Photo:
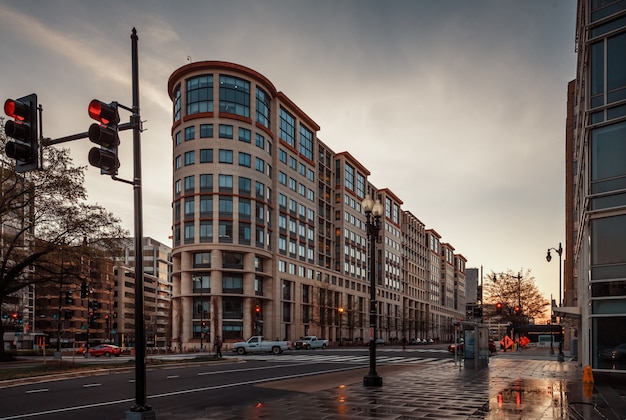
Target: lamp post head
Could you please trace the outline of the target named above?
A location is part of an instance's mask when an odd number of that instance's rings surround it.
[[[551,256],[550,249],[548,249],[546,257],[547,262],[550,262],[552,258]]]
[[[384,212],[384,208],[382,204],[379,199],[377,199],[373,206],[372,213],[374,217],[378,218],[382,216]]]
[[[368,193],[363,200],[362,203],[363,212],[364,210],[365,214],[367,214],[371,213],[374,206],[374,202]]]

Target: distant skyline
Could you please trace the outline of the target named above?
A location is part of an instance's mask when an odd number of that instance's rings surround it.
[[[468,267],[483,267],[484,273],[531,270],[544,297],[558,299],[558,254],[549,264],[545,258],[547,249],[565,242],[565,128],[567,83],[576,77],[575,30],[576,2],[568,0],[389,1],[352,0],[290,1],[112,1],[100,3],[68,0],[0,2],[0,90],[3,100],[36,92],[43,107],[44,136],[54,138],[86,131],[91,122],[86,109],[91,98],[131,105],[130,36],[133,26],[138,30],[141,107],[145,130],[142,134],[144,234],[171,246],[172,152],[171,135],[172,105],[167,93],[167,80],[172,72],[191,61],[218,60],[241,64],[264,75],[322,128],[317,136],[335,152],[348,151],[371,172],[370,181],[378,188],[388,188],[404,202],[403,209],[411,212],[468,260]],[[90,201],[101,204],[122,219],[124,226],[133,234],[133,188],[100,175],[98,168],[88,167],[86,181]],[[122,132],[120,177],[132,180],[132,135]],[[65,144],[77,165],[87,166],[88,139]]]

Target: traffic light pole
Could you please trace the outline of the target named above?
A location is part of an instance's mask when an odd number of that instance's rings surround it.
[[[143,288],[144,273],[143,260],[143,234],[142,185],[141,180],[142,176],[141,165],[141,129],[139,86],[138,51],[137,47],[138,39],[136,29],[133,28],[131,37],[132,61],[132,114],[130,122],[133,128],[134,193],[135,219],[135,317],[136,347],[135,364],[136,368],[135,377],[135,389],[136,393],[135,404],[127,413],[127,420],[144,419],[156,419],[156,415],[150,406],[146,404],[146,353]]]

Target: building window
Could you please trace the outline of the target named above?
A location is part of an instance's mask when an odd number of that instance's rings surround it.
[[[174,91],[173,110],[174,122],[179,121],[181,118],[181,85],[179,84],[175,87]]]
[[[211,221],[204,220],[200,221],[200,230],[199,235],[200,233],[200,238],[199,238],[201,243],[209,243],[213,241],[213,229],[212,221]]]
[[[255,145],[262,150],[266,149],[265,148],[265,140],[263,136],[259,134],[255,134]]]
[[[211,266],[211,253],[209,252],[196,252],[198,253],[194,253],[193,268],[210,268]]]
[[[249,196],[251,195],[251,179],[249,178],[243,177],[239,177],[238,185],[239,189],[239,193],[240,195]]]
[[[175,134],[175,143],[177,146],[181,144],[182,140],[181,139],[181,132],[179,131],[178,130]]]
[[[255,190],[256,198],[259,199],[263,199],[264,197],[265,192],[264,191],[265,187],[263,183],[256,181],[255,184]]]
[[[182,190],[181,189],[181,184],[182,184],[180,179],[179,179],[175,181],[175,196],[179,196],[180,195]]]
[[[185,141],[193,140],[195,137],[195,126],[185,127]]]
[[[239,152],[238,155],[238,164],[241,166],[247,167],[251,167],[251,155],[247,153]]]
[[[200,217],[212,217],[213,213],[213,200],[212,196],[208,195],[203,195],[201,196],[200,197],[200,203],[199,201],[200,209]]]
[[[231,125],[226,125],[220,124],[219,127],[219,137],[222,138],[232,139],[233,137],[233,126]]]
[[[280,138],[287,142],[291,146],[295,148],[295,118],[283,108],[281,106],[279,115],[280,119],[280,123],[279,132]]]
[[[243,301],[241,297],[223,297],[223,319],[239,319],[243,318]],[[224,278],[222,283],[228,285],[233,284],[233,281],[226,282]]]
[[[243,128],[240,127],[238,130],[238,135],[239,141],[241,141],[247,143],[251,143],[251,134],[250,130]]]
[[[251,212],[251,204],[249,199],[240,198],[238,202],[238,211],[240,220],[250,220]]]
[[[203,192],[212,192],[213,190],[213,174],[201,174],[200,177],[200,191]]]
[[[200,163],[213,163],[213,149],[201,149],[200,152]]]
[[[184,243],[186,244],[190,244],[194,243],[194,223],[192,222],[186,222],[184,225]]]
[[[220,196],[219,199],[219,209],[220,217],[223,217],[232,218],[233,206],[232,196]]]
[[[233,164],[233,150],[219,149],[219,163]]]
[[[195,162],[195,151],[187,151],[189,152],[185,152],[184,156],[185,160],[185,166],[193,165]]]
[[[222,278],[222,292],[224,293],[243,294],[243,279],[242,275],[238,274],[229,273],[227,274],[225,273]],[[227,316],[225,313],[224,317],[231,318],[231,316]]]
[[[195,189],[195,176],[191,175],[184,178],[185,186],[185,193],[193,193]]]
[[[222,192],[232,192],[233,188],[233,177],[232,175],[228,175],[220,174],[219,177],[219,191]]]
[[[187,115],[204,112],[213,112],[213,75],[203,75],[186,80],[186,86],[187,98],[186,102],[187,106]]]
[[[187,197],[189,198],[185,198],[185,203],[184,201],[185,208],[185,212],[184,214],[186,219],[193,218],[195,211],[195,201],[193,197]]]
[[[200,127],[200,138],[212,138],[213,136],[213,124],[201,124]]]
[[[243,264],[244,257],[243,253],[233,252],[222,252],[222,264],[223,268],[227,268],[242,269],[244,268],[244,262]]]
[[[591,163],[591,190],[593,194],[605,193],[607,192],[626,189],[626,161],[623,156],[626,152],[626,144],[624,140],[626,137],[626,121],[594,129],[591,134],[591,143],[590,147]],[[609,207],[615,198],[614,196],[608,196],[598,199],[594,199],[595,203],[609,202],[604,206],[595,205],[594,207]]]
[[[241,322],[225,321],[223,323],[223,339],[239,340],[243,339],[243,325]]]
[[[181,155],[177,155],[175,159],[175,169],[180,169],[182,166],[182,159]]]
[[[265,127],[270,129],[271,113],[271,98],[262,88],[256,87],[256,121]]]
[[[255,169],[260,172],[263,173],[265,172],[265,164],[264,160],[257,157],[255,159]]]
[[[250,223],[240,222],[239,223],[239,243],[245,245],[250,245],[251,241],[251,227]]]
[[[263,296],[263,278],[255,277],[254,283],[255,295],[258,296]]]
[[[249,118],[250,116],[250,82],[232,76],[220,75],[220,112],[230,113]]]
[[[345,178],[344,176],[345,187],[352,191],[356,190],[355,189],[355,183],[354,185],[355,177],[355,171],[354,167],[347,163],[345,163]]]
[[[279,161],[285,164],[287,164],[287,154],[285,150],[281,149],[279,149]]]
[[[313,159],[313,133],[309,130],[303,125],[301,123],[300,128],[300,132],[299,151],[301,155],[308,159],[312,161]]]
[[[219,243],[232,243],[233,234],[233,230],[232,221],[226,220],[220,220],[218,229],[219,231]]]

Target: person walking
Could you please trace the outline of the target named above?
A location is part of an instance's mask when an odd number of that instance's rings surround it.
[[[215,345],[216,351],[216,356],[222,358],[221,347],[222,349],[222,341],[221,336],[217,336],[216,339]]]

